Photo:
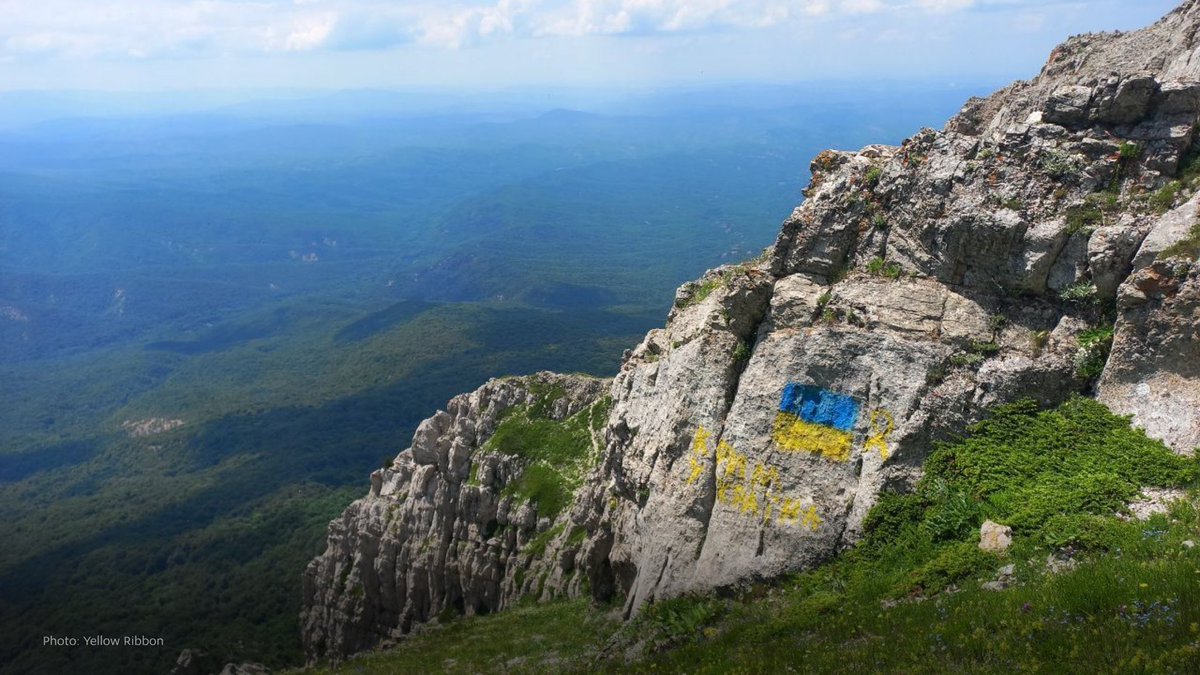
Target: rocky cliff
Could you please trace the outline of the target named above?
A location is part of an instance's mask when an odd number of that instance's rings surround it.
[[[490,382],[426,421],[391,466],[373,473],[371,491],[331,524],[328,550],[306,570],[302,637],[310,658],[343,656],[405,633],[415,624],[450,614],[497,612],[523,599],[589,593],[599,600],[623,599],[626,615],[658,599],[774,577],[827,559],[856,540],[863,518],[880,493],[909,488],[934,442],[960,432],[995,404],[1028,397],[1050,405],[1080,391],[1096,397],[1181,453],[1200,445],[1200,285],[1196,127],[1200,114],[1200,0],[1190,0],[1154,26],[1134,33],[1076,36],[1055,50],[1039,76],[969,103],[942,131],[923,130],[899,147],[872,146],[857,152],[824,152],[815,159],[805,201],[784,223],[776,244],[759,260],[715,270],[680,289],[667,322],[628,353],[612,382],[548,374]]]

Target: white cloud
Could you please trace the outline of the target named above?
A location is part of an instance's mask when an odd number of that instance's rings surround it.
[[[882,0],[842,0],[839,7],[843,11],[853,14],[870,14],[878,12],[882,10],[886,7]]]
[[[23,0],[0,0],[0,58],[40,56],[141,58],[329,50],[377,50],[412,42],[449,48],[460,48],[499,39],[601,35],[673,35],[756,30],[780,26],[891,12],[954,13],[987,6],[1021,10],[1040,6],[1033,0],[448,0],[410,0],[402,2],[383,0]]]
[[[831,8],[828,0],[807,0],[802,8],[802,11],[809,16],[820,16],[828,14]]]
[[[976,5],[976,0],[916,0],[915,5],[922,9],[935,12],[945,12],[956,11],[970,8]]]

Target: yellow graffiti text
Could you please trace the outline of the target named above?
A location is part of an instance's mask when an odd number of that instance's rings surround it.
[[[776,466],[752,461],[723,439],[717,443],[715,455],[716,463],[716,501],[744,516],[758,518],[765,524],[794,525],[815,532],[822,523],[815,505],[799,499],[780,494],[781,484],[780,469]],[[693,484],[703,475],[709,455],[707,447],[712,434],[700,426],[697,432],[689,458],[688,484]]]

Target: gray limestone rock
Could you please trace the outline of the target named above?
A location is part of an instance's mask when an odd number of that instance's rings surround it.
[[[980,541],[979,546],[980,550],[991,553],[1005,553],[1012,544],[1012,528],[987,520],[982,525],[980,529]]]
[[[1098,399],[1116,412],[1133,416],[1133,422],[1152,436],[1161,439],[1178,452],[1191,454],[1200,444],[1200,264],[1183,257],[1155,261],[1132,275],[1121,287],[1119,298],[1119,315],[1111,355],[1098,388]]]
[[[490,381],[475,392],[457,397],[417,429],[411,447],[401,452],[389,466],[371,475],[371,491],[330,524],[327,551],[311,562],[304,574],[304,608],[301,619],[305,649],[312,660],[324,655],[339,658],[408,632],[415,624],[432,620],[443,614],[482,614],[503,609],[527,594],[552,590],[540,588],[559,565],[539,559],[534,542],[555,537],[548,518],[540,517],[535,504],[506,489],[528,466],[529,461],[488,449],[487,442],[504,416],[520,406],[541,405],[550,420],[577,419],[587,430],[603,422],[600,401],[609,387],[606,380],[543,373],[533,376]]]

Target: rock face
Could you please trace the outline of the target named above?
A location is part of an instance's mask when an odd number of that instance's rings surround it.
[[[1192,255],[1171,255],[1171,242],[1193,237],[1195,248],[1200,249],[1200,227],[1197,212],[1200,196],[1161,219],[1144,243],[1137,257],[1145,263],[1121,285],[1118,301],[1119,314],[1112,356],[1100,382],[1098,397],[1116,412],[1132,415],[1135,424],[1182,452],[1193,451],[1200,443],[1200,303],[1200,268]]]
[[[582,432],[575,437],[586,445],[605,418],[601,401],[609,384],[606,380],[543,373],[535,376],[490,381],[477,391],[452,399],[446,410],[420,423],[410,448],[400,453],[390,465],[371,474],[371,491],[330,524],[327,551],[308,566],[303,579],[304,607],[301,621],[306,650],[311,656],[352,654],[409,631],[413,625],[447,614],[484,614],[503,609],[527,593],[540,591],[550,573],[557,572],[552,587],[563,588],[561,573],[575,571],[567,560],[542,560],[551,531],[549,519],[538,512],[538,504],[506,488],[516,484],[535,461],[493,450],[487,444],[504,418],[535,405],[545,427],[570,419],[578,422]],[[598,455],[598,444],[594,454],[589,447],[579,447],[581,458]]]
[[[911,487],[934,442],[961,432],[993,405],[1026,397],[1051,405],[1077,393],[1092,393],[1182,453],[1200,444],[1200,361],[1195,333],[1200,314],[1199,246],[1192,153],[1200,111],[1200,0],[1192,0],[1143,32],[1078,36],[1055,50],[1039,77],[971,102],[941,131],[924,130],[898,147],[871,146],[858,152],[824,152],[814,160],[806,201],[787,219],[775,245],[760,260],[714,270],[679,290],[667,323],[627,353],[612,383],[553,376],[491,382],[425,422],[391,467],[372,474],[372,492],[330,525],[329,550],[310,565],[305,576],[304,641],[309,657],[340,656],[372,646],[445,612],[480,613],[501,610],[522,598],[589,593],[597,599],[623,598],[627,616],[659,599],[765,579],[819,563],[857,541],[864,517],[880,492]],[[550,419],[565,423],[604,411],[604,420],[579,444],[578,455],[596,460],[572,486],[569,508],[553,509],[521,494],[530,459],[496,451],[497,419],[515,406],[554,408]]]

